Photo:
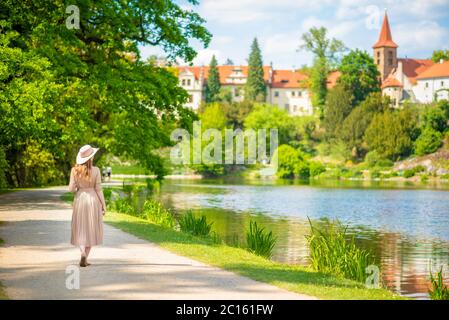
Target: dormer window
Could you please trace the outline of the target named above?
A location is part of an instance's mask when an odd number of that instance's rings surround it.
[[[187,81],[187,85],[190,86],[191,84],[191,79],[188,79]]]
[[[184,79],[182,79],[182,86],[185,86],[186,82],[186,80]]]
[[[292,97],[295,97],[295,91],[292,91],[291,94]]]

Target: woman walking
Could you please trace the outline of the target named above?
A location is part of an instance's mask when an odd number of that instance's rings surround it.
[[[81,252],[80,266],[83,267],[90,265],[87,261],[91,247],[102,244],[103,236],[103,217],[106,207],[101,185],[101,173],[98,167],[93,166],[93,157],[99,148],[93,148],[89,145],[84,145],[79,151],[76,160],[76,166],[72,168],[70,178],[69,191],[75,192],[71,228],[71,244],[79,247]]]

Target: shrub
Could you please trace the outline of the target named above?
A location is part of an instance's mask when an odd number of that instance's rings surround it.
[[[129,199],[118,197],[114,202],[114,206],[113,204],[114,209],[118,212],[132,215],[136,215],[136,211],[134,207],[131,204]]]
[[[191,211],[189,211],[182,215],[179,221],[180,230],[184,232],[192,234],[192,235],[205,237],[210,235],[211,229],[213,223],[208,224],[205,216],[201,216],[201,218],[196,218]]]
[[[310,176],[310,171],[308,163],[305,161],[299,161],[299,162],[295,164],[294,171],[296,177],[302,179],[308,179]]]
[[[267,233],[264,228],[260,228],[255,221],[251,221],[249,231],[248,229],[246,233],[246,237],[247,249],[251,252],[257,255],[267,258],[271,258],[273,249],[277,240],[273,235],[271,231]]]
[[[428,154],[434,152],[441,146],[442,134],[432,128],[428,127],[424,129],[424,130],[415,142],[415,153],[418,155],[423,155]]]
[[[431,287],[428,291],[429,295],[432,300],[449,300],[449,291],[448,287],[444,284],[443,272],[443,268],[441,267],[439,271],[434,276],[430,270],[430,273]]]
[[[421,164],[410,169],[405,170],[403,174],[403,175],[405,178],[409,178],[415,176],[416,173],[422,172],[426,170],[427,169],[423,166]]]
[[[320,227],[313,226],[309,218],[310,229],[311,233],[307,236],[307,240],[310,250],[310,256],[312,267],[317,271],[332,274],[361,282],[364,282],[366,278],[366,267],[374,263],[374,259],[371,253],[356,246],[354,236],[348,241],[346,232],[347,228],[342,227],[339,221],[327,221]]]
[[[154,200],[150,199],[145,201],[143,206],[141,215],[147,220],[164,227],[168,228],[172,228],[176,225],[176,221],[172,214],[168,209],[164,208],[162,204]]]
[[[310,162],[309,166],[310,176],[313,177],[317,176],[326,171],[326,168],[321,163],[317,162]]]

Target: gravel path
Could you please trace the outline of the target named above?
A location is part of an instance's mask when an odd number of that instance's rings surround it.
[[[313,297],[297,294],[192,260],[169,252],[152,243],[143,240],[108,225],[104,228],[104,245],[92,249],[90,258],[91,266],[86,268],[78,268],[79,250],[69,244],[70,232],[71,206],[60,200],[60,195],[66,191],[65,187],[19,191],[0,195],[0,237],[6,242],[0,249],[0,280],[6,288],[7,295],[12,299],[249,299],[312,299]],[[76,275],[79,271],[79,289],[76,288]]]

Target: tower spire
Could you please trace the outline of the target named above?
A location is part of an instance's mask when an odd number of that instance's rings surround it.
[[[383,22],[381,30],[378,41],[374,44],[373,48],[388,47],[392,48],[396,48],[399,46],[393,41],[392,37],[389,23],[388,18],[387,11],[385,8],[385,13]]]

